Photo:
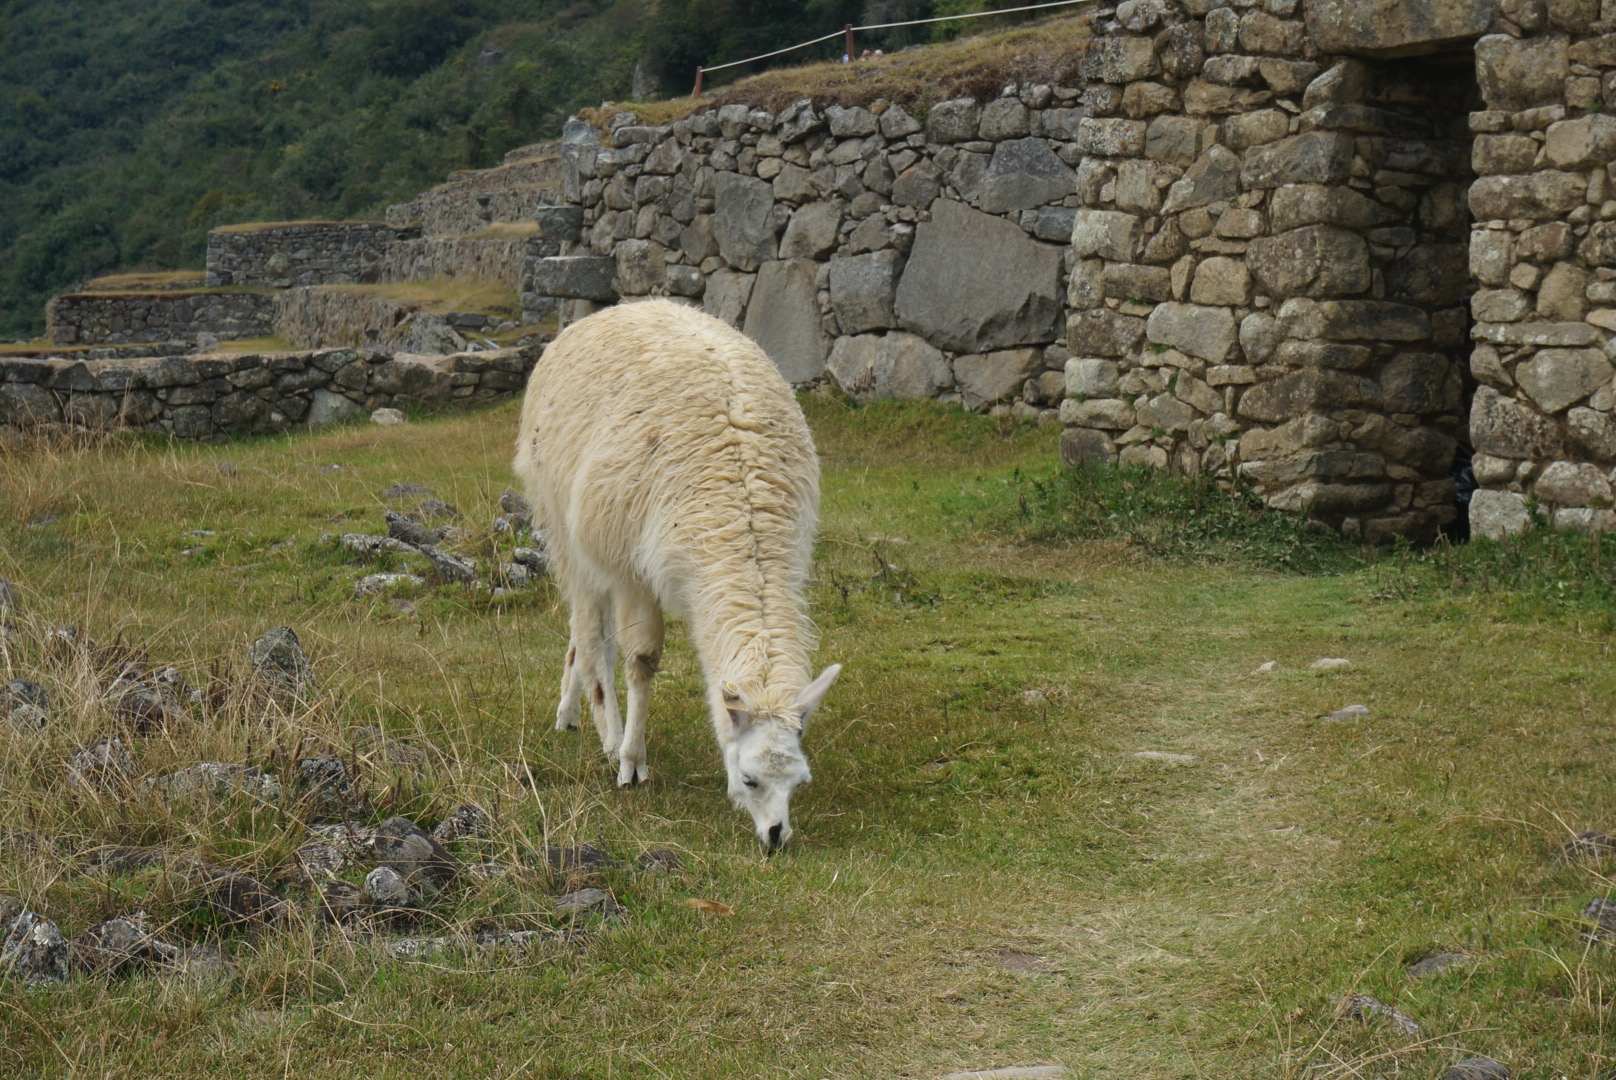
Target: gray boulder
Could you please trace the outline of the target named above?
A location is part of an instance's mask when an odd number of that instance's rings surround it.
[[[18,979],[31,986],[45,986],[67,980],[70,949],[68,942],[54,923],[31,911],[22,910],[1,927],[4,936],[0,938],[0,975]]]
[[[1059,285],[1060,249],[1031,240],[1018,226],[947,199],[933,203],[932,220],[920,225],[898,288],[896,310],[902,324],[938,347],[964,352],[978,352],[1054,340],[1061,307]]]
[[[832,260],[829,265],[829,287],[832,307],[842,334],[854,335],[877,329],[899,327],[899,323],[895,308],[896,291],[904,260],[900,252],[889,249],[863,255]]]
[[[955,360],[953,370],[965,407],[975,410],[1014,397],[1028,378],[1043,369],[1042,349],[1019,348],[988,353],[962,355]]]
[[[916,335],[900,332],[881,335],[844,336],[837,339],[826,369],[842,390],[861,402],[885,399],[929,399],[953,385],[953,375],[943,354]]]
[[[998,142],[979,191],[978,204],[983,211],[994,213],[1028,209],[1059,201],[1076,190],[1076,174],[1051,151],[1047,140],[1040,138],[1024,138]]]
[[[788,383],[801,383],[817,378],[825,369],[826,343],[818,308],[817,264],[807,258],[766,262],[761,265],[742,331],[762,348]]]
[[[407,818],[393,817],[377,826],[370,840],[371,850],[376,863],[393,868],[413,884],[443,885],[456,875],[460,866],[455,857],[436,840]]]
[[[773,216],[774,196],[772,187],[765,181],[731,172],[719,172],[714,182],[715,215],[714,232],[723,258],[732,266],[744,271],[752,271],[776,257],[776,247]]]
[[[249,665],[255,677],[273,691],[298,696],[312,692],[317,686],[317,680],[312,666],[293,629],[289,627],[277,627],[265,633],[249,647],[247,657]]]

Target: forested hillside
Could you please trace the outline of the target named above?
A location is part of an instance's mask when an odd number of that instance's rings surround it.
[[[685,92],[694,64],[748,55],[832,30],[869,12],[879,19],[1010,5],[973,0],[575,0],[124,0],[6,0],[0,14],[0,337],[36,334],[48,296],[110,269],[200,267],[208,228],[235,221],[319,217],[374,217],[459,168],[488,166],[514,146],[555,135],[564,116],[584,105],[630,98],[638,64],[641,91],[659,85]]]

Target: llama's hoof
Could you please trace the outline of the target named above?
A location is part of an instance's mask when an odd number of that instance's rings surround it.
[[[570,718],[558,715],[555,725],[555,730],[560,731],[577,731],[579,726],[576,718]]]
[[[620,766],[617,784],[619,788],[629,788],[649,780],[649,773],[644,763],[636,764],[625,761]]]

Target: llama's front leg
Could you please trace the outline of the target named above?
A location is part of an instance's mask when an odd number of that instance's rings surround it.
[[[617,619],[625,657],[625,678],[627,685],[627,711],[619,763],[618,785],[625,787],[647,780],[645,735],[650,684],[659,666],[664,640],[664,624],[660,606],[651,597],[638,597],[619,606]]]
[[[560,696],[556,716],[556,730],[561,731],[577,730],[579,726],[580,706],[579,682],[576,671],[577,651],[577,640],[575,631],[567,649],[561,683]]]
[[[589,676],[591,714],[604,751],[610,761],[617,762],[622,738],[622,724],[616,692],[616,641],[612,626],[602,618],[602,633],[592,659]]]

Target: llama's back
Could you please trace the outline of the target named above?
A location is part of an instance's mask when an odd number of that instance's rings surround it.
[[[547,350],[529,380],[514,466],[570,572],[620,580],[626,576],[650,588],[673,614],[720,601],[715,593],[741,586],[756,592],[759,606],[798,622],[796,604],[807,570],[818,501],[818,467],[810,433],[789,387],[760,348],[725,323],[667,300],[615,306],[567,328]],[[770,617],[738,612],[741,622]]]

